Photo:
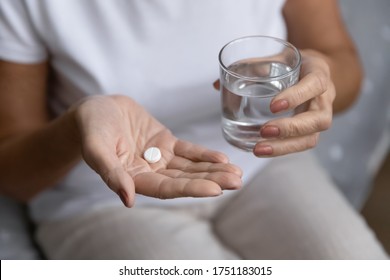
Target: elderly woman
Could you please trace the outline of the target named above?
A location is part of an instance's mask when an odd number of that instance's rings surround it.
[[[315,147],[320,132],[331,125],[332,113],[346,109],[358,94],[361,77],[361,69],[357,55],[340,17],[336,0],[278,0],[274,1],[244,0],[191,1],[187,0],[82,1],[78,0],[40,1],[2,0],[0,6],[0,192],[28,203],[31,216],[36,225],[36,238],[46,256],[55,259],[379,259],[388,257],[363,220],[348,204],[309,152],[296,153]],[[220,47],[233,38],[255,34],[267,35],[286,39],[300,49],[302,56],[300,81],[273,99],[269,109],[274,113],[299,107],[294,116],[267,122],[259,132],[263,140],[255,145],[252,154],[233,148],[223,140],[220,131],[219,96],[211,86],[218,73],[216,57]],[[157,163],[149,163],[142,155],[149,147],[159,147],[162,157]]]

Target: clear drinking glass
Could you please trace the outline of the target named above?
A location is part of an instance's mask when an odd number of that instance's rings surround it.
[[[267,36],[250,36],[236,39],[225,45],[219,53],[220,75],[222,106],[222,130],[224,138],[231,144],[244,150],[252,151],[256,143],[261,140],[260,131],[262,125],[273,118],[291,115],[291,111],[280,114],[273,114],[270,110],[271,100],[281,91],[293,85],[298,81],[301,62],[300,52],[291,44],[281,39]]]

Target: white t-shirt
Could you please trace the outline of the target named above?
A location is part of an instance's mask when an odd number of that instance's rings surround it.
[[[220,132],[220,95],[211,85],[219,76],[217,55],[222,46],[233,39],[244,36],[259,34],[284,38],[286,33],[281,11],[285,0],[199,0],[195,1],[183,0],[54,0],[26,1],[20,0],[0,0],[0,59],[21,63],[36,63],[47,59],[51,62],[53,73],[49,88],[49,105],[56,115],[63,113],[70,105],[87,95],[102,94],[124,94],[134,99],[179,137],[225,153],[230,157],[231,162],[241,167],[244,172],[244,182],[248,180],[265,165],[266,160],[257,158],[250,153],[240,151],[226,143]],[[32,216],[36,221],[61,219],[88,209],[122,204],[119,199],[85,163],[81,162],[56,186],[38,195],[30,204]],[[165,204],[196,201],[200,199],[178,199],[161,201],[157,199],[138,196],[135,204],[154,203]]]

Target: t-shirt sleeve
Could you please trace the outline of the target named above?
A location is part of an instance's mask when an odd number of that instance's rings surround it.
[[[3,60],[20,63],[36,63],[44,61],[47,57],[47,50],[37,34],[23,0],[0,0],[0,60]]]

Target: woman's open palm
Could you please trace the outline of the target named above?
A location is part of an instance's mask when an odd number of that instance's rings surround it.
[[[82,152],[84,159],[90,167],[96,171],[110,188],[120,196],[124,204],[129,207],[133,206],[135,193],[163,199],[182,197],[200,197],[217,196],[225,189],[238,189],[241,185],[241,169],[229,163],[225,155],[176,138],[172,135],[170,131],[155,119],[133,100],[125,96],[115,95],[111,96],[97,96],[89,97],[73,107],[76,122],[82,146]],[[143,157],[144,151],[152,146],[160,149],[162,156],[161,160],[155,163],[148,163]]]

